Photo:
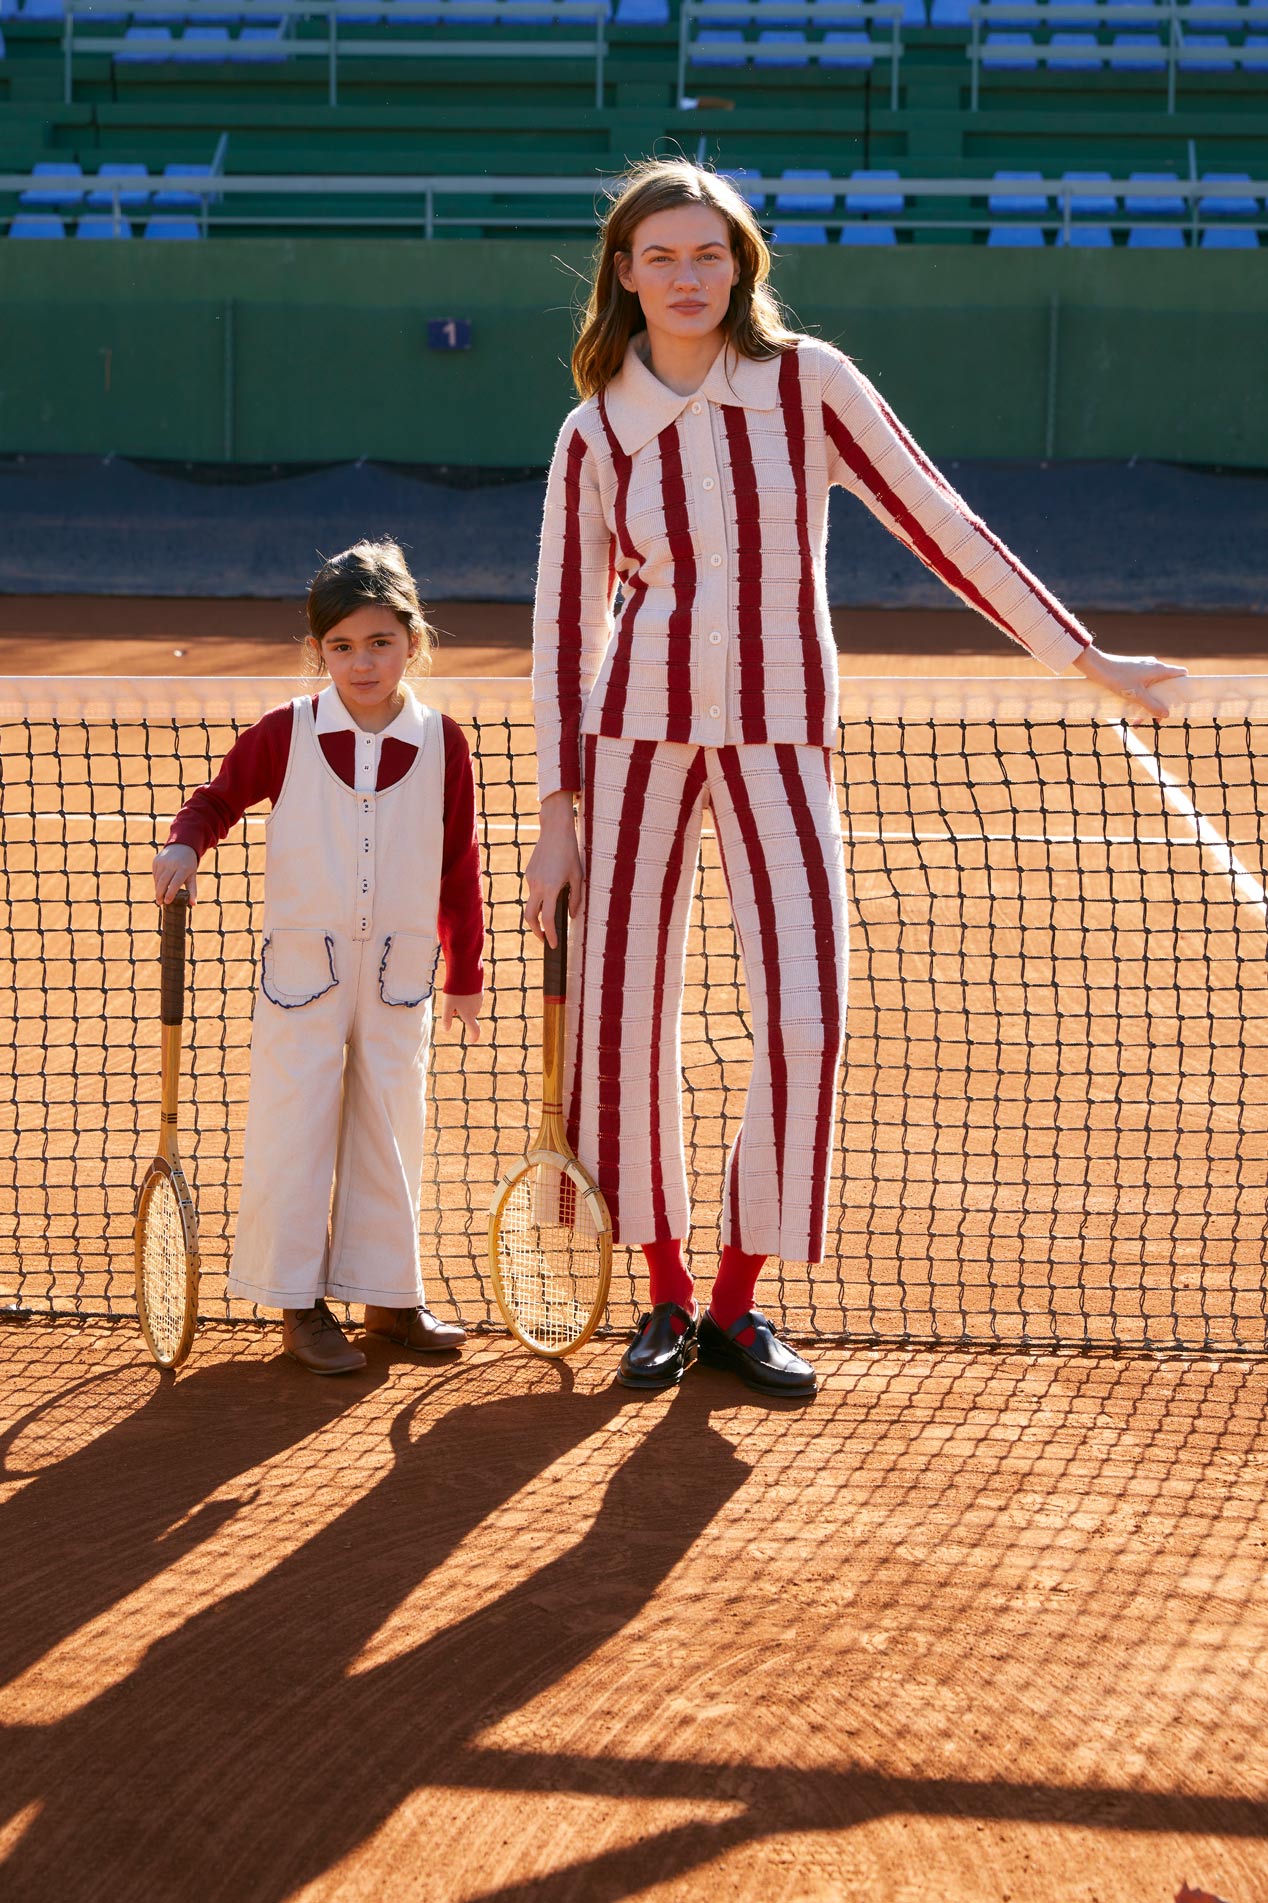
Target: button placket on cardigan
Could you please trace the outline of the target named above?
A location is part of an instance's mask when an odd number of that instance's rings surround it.
[[[693,743],[717,747],[727,743],[725,711],[728,705],[727,685],[730,621],[728,613],[727,523],[717,437],[718,407],[709,400],[691,406],[683,419],[689,473],[688,508],[698,553],[696,601],[693,605]]]
[[[355,875],[354,914],[356,926],[353,936],[361,941],[369,937],[374,903],[375,838],[377,813],[376,789],[378,776],[379,740],[375,734],[358,732],[355,753],[355,773],[354,786],[358,800],[358,861]]]

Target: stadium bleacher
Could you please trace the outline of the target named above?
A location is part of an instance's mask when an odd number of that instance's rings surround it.
[[[502,0],[0,0],[0,230],[14,237],[182,238],[363,230],[433,235],[578,235],[591,224],[595,192],[633,151],[680,149],[748,180],[789,186],[749,193],[779,246],[977,244],[1000,248],[1257,250],[1268,241],[1268,0],[1046,0],[1042,7],[972,0]]]

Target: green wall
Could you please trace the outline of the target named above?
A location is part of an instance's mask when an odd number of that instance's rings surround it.
[[[108,453],[205,461],[330,461],[366,456],[394,461],[515,466],[545,463],[568,399],[571,316],[590,247],[520,241],[407,242],[259,239],[192,244],[36,242],[0,246],[0,452]],[[1268,467],[1268,253],[1012,252],[961,246],[923,246],[884,251],[799,250],[780,260],[775,281],[801,324],[850,350],[935,455],[964,457],[1157,458]],[[470,316],[476,341],[469,355],[434,354],[425,347],[426,318]]]

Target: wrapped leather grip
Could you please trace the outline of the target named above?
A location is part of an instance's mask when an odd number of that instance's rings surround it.
[[[569,886],[564,886],[558,896],[555,913],[556,947],[552,948],[548,943],[544,946],[543,969],[543,990],[545,996],[563,998],[566,994],[567,958],[567,941],[569,914]]]
[[[188,894],[183,888],[161,911],[161,1023],[167,1026],[180,1025],[183,1020],[185,983],[185,947],[188,907]]]

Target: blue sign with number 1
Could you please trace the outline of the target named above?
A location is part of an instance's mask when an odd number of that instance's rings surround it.
[[[469,350],[472,342],[472,320],[457,318],[427,320],[427,337],[428,347],[435,350]]]

